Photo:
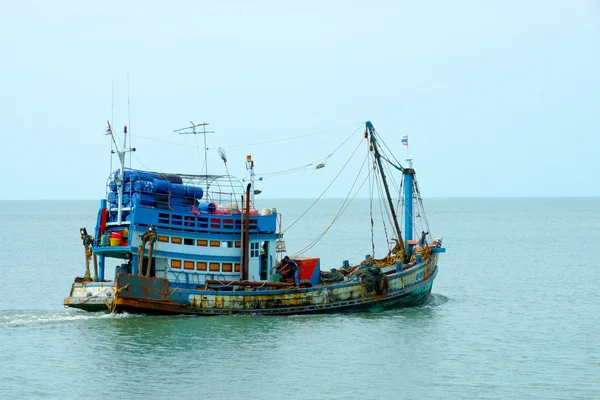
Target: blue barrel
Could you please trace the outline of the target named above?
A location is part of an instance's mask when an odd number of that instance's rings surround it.
[[[215,213],[217,208],[215,203],[211,202],[205,202],[199,204],[199,208],[201,212],[210,213],[208,214],[213,214]]]
[[[120,172],[121,172],[120,170],[116,170],[113,175],[113,179],[116,180],[120,179],[124,182],[130,181],[129,180],[130,175],[129,172],[131,171],[125,171],[125,178],[121,179]]]
[[[114,180],[111,180],[109,183],[109,189],[113,192],[117,192],[118,188]]]
[[[169,193],[171,184],[168,180],[156,179],[155,178],[152,182],[154,186],[154,189],[156,193]]]
[[[181,176],[174,174],[167,174],[161,173],[156,177],[159,179],[166,180],[170,182],[170,183],[181,184],[183,183],[183,180]]]
[[[185,196],[186,186],[182,184],[173,183],[172,182],[170,187],[171,189],[171,194],[177,196]]]
[[[184,197],[184,204],[186,205],[193,206],[197,204],[196,199],[192,197]]]
[[[157,202],[164,203],[168,203],[169,201],[169,195],[167,194],[158,193],[153,195],[154,201]]]
[[[153,180],[158,178],[158,174],[153,172],[142,171],[138,170],[134,170],[130,171],[126,171],[125,177],[126,175],[127,177],[127,172],[130,172],[130,181],[135,182],[140,180],[149,181],[153,181]]]
[[[122,205],[125,206],[129,206],[131,199],[131,195],[128,193],[124,193],[123,196],[122,201]]]
[[[134,205],[148,205],[150,206],[154,204],[154,198],[155,197],[150,194],[144,193],[134,193],[131,199],[131,203]]]
[[[183,205],[187,203],[185,203],[185,199],[184,197],[176,196],[171,196],[170,199],[170,203],[173,205]]]
[[[155,188],[153,182],[151,181],[142,180],[138,180],[138,181],[131,183],[127,183],[123,189],[127,192],[132,191],[134,192],[153,193],[155,192]]]
[[[197,199],[202,199],[203,195],[203,190],[202,188],[198,186],[186,185],[185,188],[185,194],[187,197],[191,197]]]
[[[108,194],[108,196],[107,201],[113,206],[118,204],[118,194],[113,192],[112,192]]]

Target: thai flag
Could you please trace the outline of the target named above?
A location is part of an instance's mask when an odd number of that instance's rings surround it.
[[[108,127],[105,133],[105,135],[112,135],[112,131],[109,123],[108,126]]]
[[[408,146],[408,136],[403,136],[401,141],[402,145],[407,146]]]

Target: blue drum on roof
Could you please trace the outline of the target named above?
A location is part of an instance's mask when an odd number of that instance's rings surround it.
[[[152,206],[154,203],[154,196],[150,194],[144,193],[134,193],[131,198],[131,203],[134,205],[147,205]]]
[[[149,193],[153,193],[155,192],[155,188],[153,182],[144,180],[140,180],[132,183],[127,183],[124,188],[125,191],[128,192],[132,191],[135,192]]]
[[[118,194],[113,192],[111,192],[108,194],[107,201],[112,205],[116,205],[118,202]]]
[[[113,192],[117,192],[118,188],[118,187],[115,182],[116,181],[112,180],[109,183],[109,189]]]
[[[178,184],[182,184],[183,180],[182,177],[176,174],[168,174],[160,173],[162,174],[158,174],[157,178],[159,179],[166,180],[172,183]]]
[[[217,208],[216,204],[212,202],[205,202],[199,204],[199,208],[201,212],[210,213],[208,214],[213,214],[216,212]]]
[[[171,190],[171,194],[177,196],[183,196],[185,195],[186,187],[185,185],[176,183],[171,183],[171,187],[170,185]]]
[[[127,172],[125,173],[130,172],[130,181],[134,182],[142,180],[145,181],[153,181],[153,180],[158,178],[158,174],[153,172],[141,171],[137,170],[133,170],[131,171],[125,171]]]
[[[203,190],[202,188],[198,186],[186,185],[185,188],[185,195],[199,200],[203,197]]]
[[[152,172],[143,171],[139,170],[125,170],[124,174],[122,180],[121,175],[120,170],[116,170],[113,176],[114,179],[120,179],[125,183],[128,182],[135,182],[140,180],[151,181],[159,178],[159,174]]]
[[[171,184],[168,180],[156,179],[155,178],[152,182],[156,193],[169,193]]]
[[[185,198],[181,196],[171,196],[170,199],[170,203],[174,205],[177,204],[177,205],[181,205],[185,204]]]

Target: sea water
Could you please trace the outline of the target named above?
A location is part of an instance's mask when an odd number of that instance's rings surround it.
[[[600,245],[600,198],[541,199],[425,199],[427,218],[432,235],[442,237],[447,253],[440,255],[439,270],[429,301],[421,307],[360,313],[280,317],[246,316],[196,317],[156,317],[122,314],[91,313],[63,308],[62,299],[68,295],[73,278],[84,273],[84,251],[78,229],[85,226],[90,232],[95,225],[98,201],[0,201],[0,398],[96,398],[323,399],[475,398],[488,399],[600,399],[600,267],[595,259]],[[370,235],[370,214],[373,209],[375,223],[385,219],[368,200],[355,200],[342,216],[335,219],[341,204],[336,200],[322,200],[286,232],[286,245],[290,255],[310,245],[325,229],[328,233],[304,254],[322,257],[322,269],[337,268],[346,259],[355,264],[371,253],[381,257],[392,230],[388,220],[387,232]],[[289,226],[311,205],[312,200],[261,200],[259,207],[277,208],[283,215],[282,228]],[[112,279],[115,270],[110,267],[105,274]]]

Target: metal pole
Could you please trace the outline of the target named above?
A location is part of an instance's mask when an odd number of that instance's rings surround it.
[[[398,238],[398,242],[400,246],[405,258],[407,257],[401,231],[398,222],[392,199],[390,194],[385,175],[381,161],[375,137],[374,136],[374,130],[373,126],[370,121],[366,121],[366,128],[369,134],[371,144],[373,145],[373,149],[386,194],[389,206],[393,219],[394,224]]]
[[[251,184],[248,184],[246,191],[246,211],[244,229],[244,240],[242,244],[243,246],[243,267],[242,280],[248,280],[248,276],[249,250],[248,248],[249,244],[249,237],[250,215],[250,196]]]

